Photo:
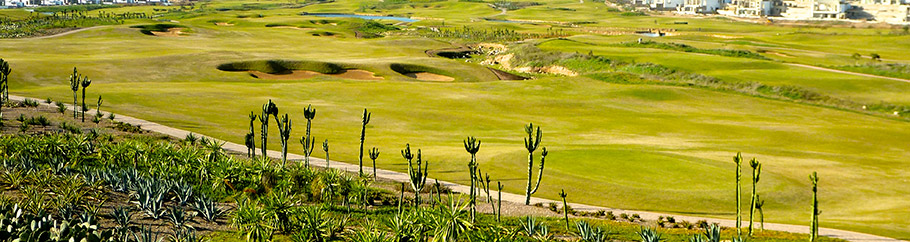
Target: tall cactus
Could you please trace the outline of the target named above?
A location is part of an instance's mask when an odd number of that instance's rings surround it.
[[[755,206],[759,213],[760,227],[760,231],[763,231],[764,229],[764,217],[763,210],[764,200],[761,200],[758,194],[756,194],[756,201],[757,199]]]
[[[742,173],[741,164],[743,160],[742,154],[738,152],[736,156],[734,157],[734,161],[736,165],[736,172],[735,176],[736,182],[736,224],[737,234],[740,239],[742,234],[741,229],[742,218],[741,213],[741,189],[742,191],[741,183],[741,179]]]
[[[80,84],[82,88],[82,104],[81,109],[80,109],[82,114],[81,119],[82,117],[82,122],[85,122],[85,112],[87,111],[87,107],[85,103],[86,90],[89,85],[90,85],[92,81],[87,77],[83,77],[83,78],[80,83]]]
[[[497,181],[498,194],[497,203],[497,216],[496,218],[498,223],[501,223],[501,204],[502,198],[501,200],[502,194],[502,190],[504,187],[501,183],[500,181]]]
[[[306,136],[301,138],[299,142],[303,145],[304,155],[304,167],[308,169],[309,167],[309,158],[314,150],[315,141],[315,137]]]
[[[262,107],[261,114],[257,117],[261,125],[261,143],[260,147],[262,158],[268,159],[267,148],[268,130],[269,116],[268,105],[264,104]]]
[[[753,225],[754,221],[753,219],[756,208],[756,203],[758,198],[757,191],[757,184],[760,180],[761,168],[761,163],[754,158],[750,161],[750,165],[752,168],[752,195],[750,208],[749,225],[748,229],[750,238],[753,234]]]
[[[372,161],[373,172],[373,176],[374,180],[377,178],[377,172],[376,163],[376,159],[379,157],[380,153],[378,149],[379,148],[373,147],[369,151],[369,156]]]
[[[525,130],[528,135],[528,137],[524,139],[525,147],[528,151],[528,180],[526,192],[526,205],[530,205],[531,194],[532,195],[537,192],[542,179],[542,175],[545,165],[545,158],[548,153],[545,147],[542,150],[541,158],[536,185],[533,184],[533,175],[534,157],[533,153],[537,150],[541,141],[542,133],[539,127],[537,127],[535,136],[533,123],[531,123],[525,127]]]
[[[256,121],[257,117],[258,116],[251,111],[248,117],[249,117],[250,121],[250,130],[247,136],[246,140],[246,144],[248,148],[248,154],[251,158],[255,158],[256,155],[255,134],[254,122]]]
[[[288,114],[284,114],[280,120],[276,117],[276,123],[278,124],[280,139],[282,147],[282,167],[285,167],[287,162],[287,155],[288,139],[289,141],[292,126],[292,122],[289,118]]]
[[[73,118],[75,119],[77,118],[78,106],[78,93],[81,83],[81,78],[80,74],[78,74],[76,67],[74,67],[73,72],[73,73],[70,77],[70,87],[73,92],[74,101],[73,106]]]
[[[415,205],[420,205],[420,192],[424,189],[428,175],[427,169],[429,161],[424,164],[422,158],[421,151],[419,148],[416,157],[416,169],[415,166],[415,162],[413,162],[414,155],[412,154],[410,149],[409,144],[406,144],[406,148],[401,151],[403,158],[407,160],[408,164],[408,168],[409,182],[412,188],[415,192]]]
[[[567,192],[566,194],[563,188],[559,194],[563,201],[563,210],[565,223],[565,227],[566,231],[570,231],[569,225],[568,212],[568,207],[566,198],[567,196]]]
[[[362,127],[360,139],[359,161],[359,174],[362,178],[364,176],[363,167],[363,154],[364,154],[363,150],[365,138],[365,130],[367,125],[370,121],[371,113],[368,112],[367,109],[364,109],[362,119]]]
[[[305,158],[304,156],[305,165],[308,169],[309,163],[309,158],[313,150],[313,145],[315,138],[311,138],[311,123],[314,118],[317,110],[310,105],[308,105],[304,112],[304,116],[307,121],[307,125],[306,129],[305,138],[303,138],[301,142],[304,146]],[[307,149],[307,144],[309,144],[310,149]]]
[[[325,153],[326,167],[327,168],[331,167],[330,166],[329,150],[329,146],[328,139],[325,139],[322,145],[323,145],[323,149]]]
[[[0,58],[0,118],[2,118],[2,108],[8,101],[8,86],[9,74],[11,73],[11,69],[8,62]]]
[[[819,215],[821,214],[821,210],[819,210],[818,197],[817,195],[818,189],[817,187],[819,179],[817,173],[818,172],[813,172],[809,177],[809,179],[812,184],[813,199],[811,220],[810,229],[810,242],[814,242],[818,239]]]
[[[468,164],[470,179],[470,207],[472,223],[476,221],[476,206],[477,186],[476,182],[478,179],[477,171],[478,169],[478,165],[476,159],[476,154],[479,150],[481,142],[474,137],[469,137],[463,142],[466,150],[471,155],[471,159]]]

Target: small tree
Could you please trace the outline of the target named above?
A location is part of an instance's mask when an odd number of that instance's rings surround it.
[[[741,153],[736,153],[738,154],[734,157],[734,161],[736,165],[736,172],[735,176],[736,182],[736,223],[737,235],[741,238],[741,225],[742,221],[741,210],[741,178],[742,174],[741,165],[743,159]]]
[[[250,158],[255,158],[256,154],[256,150],[255,133],[254,123],[257,118],[257,116],[252,110],[248,116],[250,120],[249,124],[250,128],[250,130],[248,134],[247,135],[246,144],[248,148],[248,154]]]
[[[758,198],[756,186],[760,179],[761,170],[761,166],[760,162],[753,158],[750,162],[750,166],[751,166],[753,170],[752,175],[752,195],[750,209],[750,213],[749,220],[750,218],[749,231],[750,238],[753,234],[753,217],[756,209],[756,205]]]
[[[326,168],[328,168],[330,167],[329,158],[329,146],[328,139],[325,139],[323,143],[323,149],[326,155],[325,156],[326,164]]]
[[[818,198],[817,194],[818,190],[817,187],[819,179],[817,173],[818,172],[813,172],[809,177],[809,179],[812,184],[813,199],[812,208],[811,222],[810,227],[810,242],[815,242],[818,237],[818,230],[819,224],[818,220],[822,210],[819,210]]]
[[[531,195],[537,192],[540,185],[545,164],[545,158],[547,155],[547,149],[544,147],[542,151],[537,180],[536,185],[533,185],[532,175],[533,177],[534,156],[533,154],[539,146],[542,137],[542,133],[539,127],[537,127],[535,136],[533,123],[532,123],[525,127],[525,130],[528,135],[528,137],[524,139],[525,147],[528,151],[529,155],[528,157],[529,161],[528,166],[528,180],[526,192],[526,205],[530,205]]]
[[[476,210],[476,206],[477,186],[476,182],[478,179],[477,171],[478,165],[476,159],[476,154],[479,150],[481,143],[482,142],[473,137],[467,137],[467,139],[463,141],[466,151],[471,155],[471,159],[468,164],[470,179],[470,207],[471,213],[472,223],[475,222]]]
[[[428,161],[425,165],[422,160],[421,150],[419,148],[416,158],[416,165],[413,161],[414,156],[411,152],[409,145],[410,144],[406,144],[406,148],[401,151],[402,156],[407,160],[408,164],[408,169],[409,181],[413,190],[415,191],[415,205],[420,205],[420,198],[419,193],[424,189],[428,175],[427,169],[428,167]]]
[[[81,75],[77,73],[77,70],[74,66],[73,73],[70,78],[70,86],[73,93],[74,102],[73,105],[74,110],[73,111],[73,118],[75,119],[77,118],[78,106],[78,93],[81,83]]]
[[[380,153],[378,149],[379,148],[374,147],[373,148],[369,150],[369,156],[372,161],[373,173],[373,175],[374,181],[377,177],[377,172],[376,163],[376,159],[379,157]]]
[[[877,61],[881,61],[881,56],[879,54],[875,53],[871,53],[870,55],[871,59]]]
[[[82,90],[82,104],[81,108],[82,118],[82,122],[86,121],[85,120],[85,112],[87,111],[87,107],[85,103],[86,90],[89,85],[91,84],[91,80],[87,77],[83,77],[80,84],[81,84]]]
[[[359,161],[359,174],[362,178],[364,176],[363,167],[363,150],[365,138],[365,130],[367,125],[370,121],[371,113],[368,112],[365,108],[363,113],[362,120],[362,127],[360,139]]]
[[[288,114],[286,114],[279,120],[276,116],[276,123],[278,124],[280,139],[282,147],[282,167],[286,167],[287,157],[287,151],[288,141],[290,137],[292,122],[289,118]]]

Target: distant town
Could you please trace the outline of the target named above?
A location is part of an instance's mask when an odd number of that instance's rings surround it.
[[[102,4],[108,5],[113,4],[142,4],[165,5],[170,5],[171,1],[167,0],[0,0],[0,8],[18,8],[27,7],[48,6],[71,5],[79,5]]]
[[[854,0],[850,1],[842,0],[631,0],[632,6],[658,11],[675,11],[681,14],[716,14],[728,16],[752,18],[762,18],[788,20],[849,20],[882,22],[896,24],[910,24],[910,0]]]

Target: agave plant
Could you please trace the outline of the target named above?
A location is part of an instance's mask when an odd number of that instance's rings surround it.
[[[706,239],[706,241],[704,242],[720,242],[721,240],[721,232],[720,227],[716,224],[710,224],[705,228],[705,231],[704,235]]]
[[[114,220],[117,225],[114,229],[116,233],[121,239],[126,240],[128,235],[132,228],[132,215],[130,207],[120,206],[113,209],[110,215]]]
[[[301,212],[297,214],[296,220],[298,220],[300,224],[300,228],[294,236],[297,239],[303,239],[300,241],[327,241],[331,232],[330,229],[331,219],[327,217],[326,212],[321,207],[313,206],[308,207],[304,207]]]
[[[172,206],[167,211],[166,217],[171,224],[174,231],[181,231],[194,228],[188,223],[192,222],[192,218],[195,217],[195,213],[189,212],[189,213],[182,207],[176,206]]]
[[[449,203],[442,206],[438,206],[434,213],[431,213],[430,219],[434,222],[431,224],[435,227],[434,236],[435,240],[451,242],[457,241],[469,228],[473,227],[473,225],[468,219],[463,210],[467,207],[468,203],[461,198],[455,199],[454,196],[449,196]]]
[[[576,227],[578,230],[578,235],[582,241],[589,242],[602,242],[607,240],[606,234],[600,227],[596,227],[590,226],[587,222],[583,221],[576,221]]]
[[[147,227],[141,227],[137,233],[133,234],[133,241],[140,242],[160,242],[164,241],[164,237],[159,237],[160,233],[156,232],[153,231],[150,226],[145,226]]]
[[[639,232],[636,233],[639,235],[642,242],[658,242],[662,239],[662,235],[655,230],[654,229],[642,227]]]
[[[534,217],[528,216],[522,224],[523,231],[526,236],[530,237],[534,237],[537,233],[539,229],[540,226],[544,224],[540,223],[537,223],[536,219]]]
[[[182,206],[186,206],[193,201],[194,197],[194,191],[192,186],[188,184],[178,182],[173,184],[172,191],[175,195],[176,201],[178,205]]]
[[[218,207],[216,203],[203,195],[199,195],[195,200],[193,204],[194,208],[203,219],[209,222],[217,222],[217,219],[223,216],[226,211]]]

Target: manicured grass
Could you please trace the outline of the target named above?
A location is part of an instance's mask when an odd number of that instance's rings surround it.
[[[159,22],[133,20],[124,25],[90,30],[58,38],[35,40],[0,40],[0,57],[12,62],[11,93],[58,100],[72,99],[66,80],[73,66],[94,80],[88,96],[103,95],[108,110],[240,143],[248,129],[247,115],[271,98],[294,122],[290,152],[302,153],[296,141],[304,134],[302,110],[310,103],[319,110],[312,126],[317,140],[329,139],[333,160],[356,162],[362,108],[374,113],[366,135],[366,147],[378,146],[382,154],[377,162],[381,168],[403,171],[407,166],[397,153],[408,142],[430,161],[430,177],[463,183],[467,182],[466,164],[469,158],[460,141],[471,134],[484,141],[478,157],[483,171],[504,182],[506,192],[522,193],[526,181],[527,155],[522,146],[523,126],[530,122],[543,127],[543,144],[551,151],[539,197],[556,198],[562,188],[577,202],[613,207],[733,218],[733,156],[738,150],[765,163],[759,190],[768,202],[765,207],[767,221],[808,225],[810,191],[806,176],[814,170],[821,175],[822,226],[907,238],[910,192],[904,184],[910,176],[904,169],[910,157],[910,130],[907,122],[806,105],[682,87],[617,85],[581,77],[548,77],[527,81],[498,81],[485,67],[463,61],[426,57],[425,50],[453,47],[449,43],[418,37],[389,37],[365,40],[354,38],[350,27],[359,20],[300,16],[300,12],[354,12],[362,1],[339,1],[296,9],[216,11],[210,9],[239,5],[239,1],[207,2],[206,12],[164,16],[194,30],[184,37],[147,36],[128,26]],[[882,45],[866,47],[853,45],[829,53],[847,58],[854,52],[880,52],[884,58],[906,58],[886,51],[908,49],[907,41],[873,34],[875,30],[836,28],[810,30],[817,32],[851,32],[851,36],[810,34],[775,35],[799,30],[793,27],[765,26],[720,20],[671,17],[621,17],[607,11],[602,3],[548,0],[545,5],[509,12],[505,18],[568,21],[594,20],[590,27],[618,26],[644,28],[685,20],[689,25],[672,25],[680,31],[705,36],[712,34],[744,35],[750,38],[737,40],[714,37],[680,36],[672,40],[702,48],[793,48],[806,62],[829,58],[811,55],[853,39],[880,40]],[[599,45],[631,41],[639,36],[580,36],[570,38],[596,44],[588,45],[567,41],[551,41],[540,46],[545,49],[598,54],[641,62],[651,62],[732,81],[750,81],[801,86],[834,96],[907,104],[908,85],[788,66],[778,62],[642,48],[612,47]],[[342,63],[370,70],[386,79],[379,81],[357,81],[323,77],[294,81],[259,80],[239,72],[219,71],[217,65],[232,62],[275,59]],[[402,8],[381,12],[394,15],[444,18],[446,25],[470,24],[479,28],[506,28],[524,32],[546,33],[547,26],[470,21],[500,13],[484,4],[453,1],[432,3],[429,8]],[[424,66],[456,77],[456,83],[422,83],[398,74],[390,66],[399,63]],[[313,36],[300,29],[268,28],[266,24],[285,24],[341,33],[343,38]],[[269,148],[279,149],[277,130],[273,124]],[[442,25],[441,20],[424,20],[412,26]],[[545,7],[577,8],[571,15]],[[231,22],[235,26],[216,26],[212,22]],[[320,20],[334,21],[337,25],[317,24]],[[130,11],[131,7],[105,11]]]

